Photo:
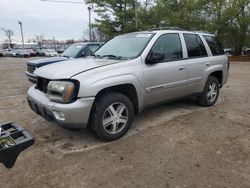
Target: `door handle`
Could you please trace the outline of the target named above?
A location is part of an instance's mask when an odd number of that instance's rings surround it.
[[[210,66],[210,63],[206,63],[206,66]]]
[[[180,72],[181,71],[185,69],[185,66],[180,66],[182,67],[179,67]]]

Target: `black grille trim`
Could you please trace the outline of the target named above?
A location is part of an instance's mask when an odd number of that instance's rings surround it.
[[[34,70],[35,72],[36,67],[29,65],[27,65],[27,72],[32,73],[33,74]]]
[[[36,88],[37,89],[43,92],[43,93],[47,93],[47,89],[48,83],[51,81],[49,79],[45,79],[45,78],[38,77],[37,81]]]

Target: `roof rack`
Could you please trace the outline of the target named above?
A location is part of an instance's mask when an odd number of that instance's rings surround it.
[[[197,33],[202,33],[211,34],[215,34],[213,33],[208,31],[198,30],[191,30],[192,32]]]
[[[174,30],[185,31],[185,30],[181,28],[176,26],[171,26],[173,27],[161,27],[149,29],[152,30]]]

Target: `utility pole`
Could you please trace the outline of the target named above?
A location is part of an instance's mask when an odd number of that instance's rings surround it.
[[[84,4],[84,1],[80,0],[79,1],[63,0],[39,0],[42,1],[46,2],[59,3],[74,4]],[[91,31],[91,11],[93,8],[93,6],[89,6],[91,7],[88,7],[89,15],[89,38],[90,42],[92,40]]]
[[[22,22],[18,20],[18,24],[20,25],[21,34],[22,38],[22,44],[24,50],[24,40],[23,33]]]
[[[91,29],[91,11],[93,7],[88,7],[89,15],[89,41],[93,40],[92,39],[92,37],[91,34],[92,36],[91,32],[92,34]]]

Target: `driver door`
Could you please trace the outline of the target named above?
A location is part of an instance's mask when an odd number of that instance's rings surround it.
[[[179,97],[185,95],[187,91],[188,76],[187,73],[187,61],[183,59],[183,51],[179,34],[177,33],[169,33],[163,35],[159,37],[153,46],[150,52],[160,52],[165,54],[165,58],[160,62],[152,64],[144,64],[144,72],[146,99],[146,105],[149,105],[167,100]]]

